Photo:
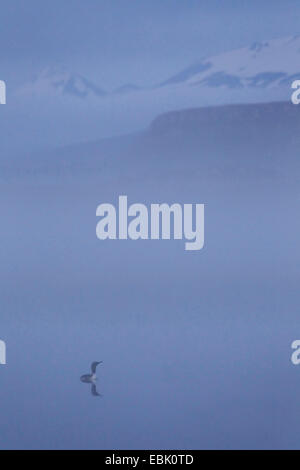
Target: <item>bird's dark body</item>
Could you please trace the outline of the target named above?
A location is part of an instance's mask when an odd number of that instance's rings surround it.
[[[92,375],[88,374],[81,376],[80,381],[81,379],[81,382],[85,383],[89,383],[93,382],[93,380]]]
[[[98,365],[102,363],[102,361],[98,362],[93,362],[91,365],[91,374],[85,374],[80,377],[80,381],[84,383],[89,383],[92,385],[91,388],[91,392],[93,396],[101,396],[97,391],[95,381],[97,380],[96,375],[96,369]]]

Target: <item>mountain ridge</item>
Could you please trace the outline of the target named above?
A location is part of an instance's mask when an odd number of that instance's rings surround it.
[[[108,91],[81,74],[74,74],[63,68],[56,67],[43,69],[34,79],[20,87],[18,92],[22,94],[28,93],[42,95],[57,93],[84,98],[90,96],[101,98],[111,95],[122,95],[127,94],[134,95],[142,90],[151,93],[157,90],[178,89],[193,90],[197,93],[201,89],[247,90],[281,88],[285,88],[291,84],[293,80],[300,77],[300,35],[296,35],[254,43],[249,46],[231,50],[205,58],[189,66],[151,87],[141,87],[133,83],[125,83]]]

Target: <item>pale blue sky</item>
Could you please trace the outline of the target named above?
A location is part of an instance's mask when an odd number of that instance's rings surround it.
[[[300,32],[300,3],[296,0],[275,1],[269,2],[238,0],[162,0],[53,0],[49,3],[38,0],[1,0],[0,50],[1,77],[13,83],[21,82],[42,67],[62,64],[73,71],[83,74],[107,88],[118,86],[127,82],[135,82],[141,85],[149,85],[165,79],[174,73],[205,56],[233,48],[247,45],[254,41],[294,34]]]

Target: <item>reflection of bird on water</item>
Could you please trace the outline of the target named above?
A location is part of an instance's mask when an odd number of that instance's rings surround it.
[[[90,383],[91,385],[91,392],[93,396],[101,396],[97,391],[96,385],[95,382],[97,380],[96,373],[96,369],[99,364],[103,362],[104,361],[99,361],[101,362],[93,362],[91,365],[91,374],[86,374],[81,376],[80,380],[84,383]]]

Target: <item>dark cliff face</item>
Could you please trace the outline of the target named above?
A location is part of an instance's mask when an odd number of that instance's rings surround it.
[[[171,112],[158,116],[151,124],[148,129],[140,134],[76,145],[28,156],[17,162],[13,162],[14,170],[19,166],[27,171],[47,171],[63,173],[67,171],[74,171],[78,175],[92,172],[100,177],[136,180],[163,178],[172,177],[178,181],[185,179],[220,177],[225,178],[239,177],[248,178],[287,178],[293,180],[299,180],[300,118],[300,108],[288,102],[281,103],[233,105],[214,107],[189,109]]]
[[[159,116],[152,122],[149,132],[150,137],[163,147],[173,150],[175,159],[181,151],[183,159],[192,161],[196,168],[202,167],[204,169],[211,166],[217,168],[230,168],[233,172],[243,169],[259,176],[259,172],[274,174],[283,174],[295,177],[299,176],[300,120],[300,108],[288,102],[276,102],[278,103],[234,105],[189,109],[171,112]]]
[[[225,131],[231,131],[235,135],[243,129],[254,130],[258,133],[271,129],[276,126],[275,130],[287,131],[296,129],[300,122],[300,108],[288,102],[276,102],[272,103],[247,104],[235,105],[229,105],[214,107],[195,108],[175,111],[163,114],[154,119],[150,127],[152,135],[161,135],[176,131],[191,133],[200,132],[202,135],[207,128],[213,126],[216,132]]]

